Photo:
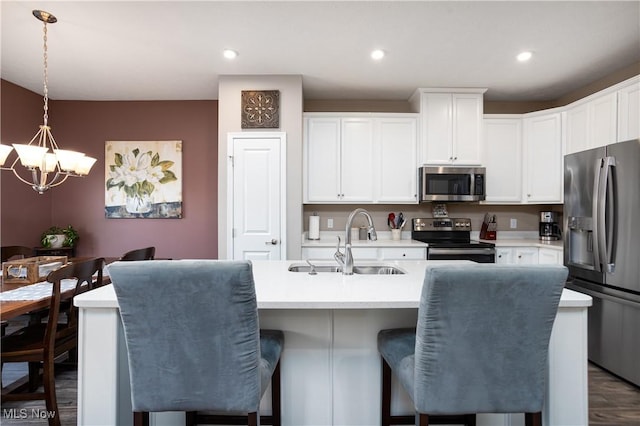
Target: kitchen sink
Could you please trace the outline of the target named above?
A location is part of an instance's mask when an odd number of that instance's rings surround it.
[[[373,266],[354,266],[352,271],[356,274],[379,275],[393,275],[406,274],[403,270],[393,266],[380,266],[377,265]]]
[[[353,269],[354,274],[365,275],[391,275],[406,274],[402,269],[393,266],[379,265],[367,265],[365,266],[354,266]],[[314,270],[318,273],[330,272],[337,273],[342,273],[342,267],[335,265],[314,265]],[[311,273],[311,266],[303,264],[291,264],[287,271],[294,272]]]
[[[337,265],[315,265],[314,270],[319,273],[324,272],[342,272],[342,268]],[[302,272],[307,273],[311,272],[311,268],[309,265],[291,264],[287,271],[296,272]]]

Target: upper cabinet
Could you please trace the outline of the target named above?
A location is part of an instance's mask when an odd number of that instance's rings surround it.
[[[612,143],[616,140],[617,114],[617,93],[613,92],[587,98],[570,105],[566,111],[566,150],[568,154],[606,145]]]
[[[563,152],[561,128],[561,112],[543,112],[543,113],[524,114],[523,126],[523,202],[535,204],[546,203],[563,203]]]
[[[618,92],[618,134],[617,141],[624,141],[632,139],[640,138],[640,75],[620,84]]]
[[[522,199],[522,119],[520,115],[513,116],[497,115],[490,118],[485,118],[483,125],[484,130],[483,145],[484,158],[483,163],[486,168],[486,194],[485,203],[520,203]]]
[[[637,76],[572,103],[565,108],[565,125],[566,153],[572,153],[640,137],[640,76]]]
[[[418,89],[410,99],[413,109],[420,112],[421,122],[421,134],[419,146],[419,163],[435,165],[481,165],[483,98],[483,94],[487,89],[450,89]]]
[[[365,115],[346,114],[307,113],[304,118],[303,173],[304,203],[417,203],[417,198],[417,114],[369,114]]]
[[[417,116],[413,116],[391,116],[376,118],[374,122],[374,143],[377,155],[374,164],[378,167],[372,167],[377,175],[377,184],[375,190],[375,201],[382,203],[417,203],[417,129],[418,125]]]

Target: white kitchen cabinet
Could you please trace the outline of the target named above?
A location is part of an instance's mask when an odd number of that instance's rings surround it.
[[[554,249],[544,248],[539,248],[538,255],[538,264],[556,264],[563,265],[563,251]]]
[[[618,133],[617,141],[624,141],[637,138],[640,138],[640,75],[626,81],[618,91]]]
[[[305,133],[303,162],[304,198],[305,202],[335,202],[340,201],[341,186],[341,162],[341,120],[337,117],[319,117],[315,118],[305,119]]]
[[[380,260],[422,260],[426,259],[426,248],[405,248],[387,247],[383,247],[378,249],[378,255]]]
[[[413,108],[420,111],[421,119],[420,163],[434,165],[481,165],[483,98],[483,94],[487,89],[419,89],[410,100]]]
[[[538,247],[496,247],[496,263],[501,264],[538,264]]]
[[[378,115],[334,114],[311,113],[305,115],[305,135],[303,151],[303,173],[304,203],[417,203],[417,114],[382,114]]]
[[[374,158],[373,133],[373,120],[366,118],[343,118],[341,125],[341,184],[340,201],[349,203],[360,202],[373,202],[374,168],[369,166],[373,164]]]
[[[516,247],[514,250],[514,255],[513,260],[515,264],[539,264],[538,253],[538,248],[534,247]]]
[[[305,119],[304,167],[304,202],[349,202],[373,202],[373,195],[373,162],[374,153],[373,142],[373,125],[371,119],[363,118],[343,118],[335,117],[314,117]]]
[[[375,201],[382,203],[417,203],[417,116],[384,117],[374,119],[374,137],[377,157],[375,161],[376,167],[372,167],[376,175]]]
[[[606,145],[616,140],[617,126],[617,92],[598,94],[576,102],[568,107],[566,111],[566,153],[572,153]]]
[[[496,256],[495,256],[497,264],[514,264],[514,249],[507,247],[496,247]]]
[[[485,203],[520,203],[522,199],[522,122],[521,115],[515,116],[494,116],[499,118],[485,118],[483,125],[484,130],[483,147],[483,163],[486,168],[486,196]]]
[[[561,112],[548,112],[541,114],[525,114],[523,122],[523,202],[532,204],[543,203],[563,203],[563,151],[561,129]]]

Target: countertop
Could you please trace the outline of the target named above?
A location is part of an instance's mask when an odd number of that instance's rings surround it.
[[[563,251],[563,241],[542,241],[538,239],[537,232],[524,232],[520,233],[505,231],[507,232],[499,232],[497,240],[486,240],[478,239],[478,232],[472,232],[470,239],[494,244],[498,247],[529,247],[548,248]],[[427,243],[416,241],[411,239],[411,231],[402,231],[402,240],[391,240],[391,232],[378,232],[378,240],[374,241],[352,239],[352,247],[387,247],[410,248],[421,248],[428,247]],[[320,232],[320,240],[307,240],[307,233],[303,234],[301,247],[328,247],[335,248],[337,243],[337,236],[341,237],[341,246],[344,246],[344,232],[332,231]]]
[[[289,272],[288,267],[292,264],[306,264],[300,261],[282,260],[284,261],[253,261],[253,271],[256,288],[256,294],[259,309],[374,309],[397,308],[418,308],[425,270],[429,265],[474,263],[467,261],[438,261],[424,260],[410,261],[356,262],[356,265],[381,264],[395,266],[405,271],[403,275],[357,275],[345,276],[339,273],[323,272],[313,276],[303,272]],[[118,304],[111,284],[74,297],[74,305],[83,308],[117,308]],[[560,303],[560,308],[573,307],[586,307],[591,305],[591,297],[568,289],[564,289]],[[318,265],[335,265],[335,261],[313,262]]]

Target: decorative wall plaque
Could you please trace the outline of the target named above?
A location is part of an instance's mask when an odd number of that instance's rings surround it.
[[[279,90],[272,90],[270,91],[242,91],[242,100],[241,105],[242,111],[241,124],[241,128],[279,128]]]

